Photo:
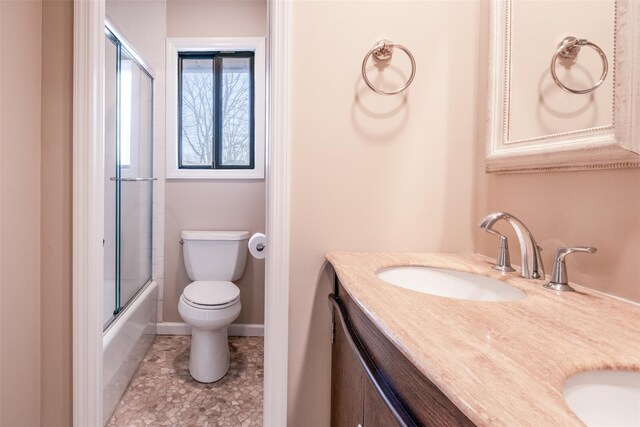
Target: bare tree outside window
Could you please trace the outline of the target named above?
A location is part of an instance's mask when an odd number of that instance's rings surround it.
[[[214,132],[213,123],[214,93],[213,72],[213,59],[183,59],[182,66],[182,133],[181,138],[182,148],[182,164],[200,166],[213,164],[213,136]]]
[[[251,97],[252,71],[252,57],[192,58],[184,57],[182,61],[181,90],[181,166],[192,167],[214,167],[214,158],[220,163],[216,167],[247,167],[251,165],[252,149],[252,101]],[[221,61],[222,73],[219,77],[220,97],[215,96],[216,78],[213,65],[216,60]],[[216,117],[220,118],[221,123],[216,123]]]
[[[223,132],[221,164],[226,165],[250,165],[250,62],[249,58],[223,58],[222,104]]]

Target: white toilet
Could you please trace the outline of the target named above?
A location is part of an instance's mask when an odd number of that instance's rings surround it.
[[[240,279],[245,269],[247,254],[247,241],[250,235],[248,231],[182,231],[183,252],[186,270],[189,278],[194,281],[184,289],[179,302],[178,309],[183,320],[192,327],[192,336],[189,369],[191,376],[199,382],[208,383],[221,379],[228,370],[230,362],[230,354],[228,346],[228,327],[239,315],[241,308],[239,288],[231,282]]]

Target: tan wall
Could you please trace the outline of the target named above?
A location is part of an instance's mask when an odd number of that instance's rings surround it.
[[[486,86],[481,84],[478,99],[479,121],[478,132],[476,206],[474,225],[489,212],[500,210],[514,214],[526,224],[544,249],[542,253],[547,275],[551,273],[556,248],[560,246],[587,245],[598,247],[598,252],[592,255],[586,254],[570,255],[567,260],[570,281],[604,292],[640,302],[640,288],[638,280],[640,269],[640,169],[497,175],[484,173],[484,147],[486,139]],[[497,253],[497,240],[476,228],[476,252],[495,257]],[[480,54],[479,78],[481,82],[487,81],[488,59],[488,32],[482,31],[480,43],[484,51]],[[516,236],[508,226],[500,225],[498,229],[510,239],[511,259],[514,264],[520,264],[520,255]],[[488,22],[488,12],[485,6],[483,10],[482,22]]]
[[[607,293],[640,302],[640,263],[640,169],[515,175],[503,175],[479,176],[478,218],[492,211],[500,210],[512,213],[526,223],[543,249],[543,259],[547,274],[551,273],[555,251],[560,246],[588,245],[597,247],[599,251],[592,255],[584,254],[570,255],[567,260],[570,281]],[[483,232],[477,231],[477,251],[495,257],[497,252],[497,240]],[[510,227],[503,225],[499,229],[510,238],[511,256],[513,262],[519,264],[519,252],[516,238]]]
[[[42,262],[41,281],[41,337],[42,353],[41,369],[42,381],[40,394],[42,407],[41,422],[43,426],[71,426],[72,406],[71,300],[72,278],[72,148],[73,42],[73,0],[43,0],[42,67],[42,144],[41,251]]]
[[[562,244],[592,244],[600,249],[595,255],[577,255],[568,261],[571,281],[639,301],[637,281],[640,246],[640,170],[625,170],[524,175],[490,175],[483,174],[484,92],[478,98],[478,139],[474,137],[475,93],[486,77],[486,63],[474,64],[487,53],[467,41],[476,39],[486,17],[486,7],[462,2],[393,2],[367,2],[306,2],[294,4],[292,227],[289,421],[292,426],[328,425],[329,319],[326,298],[331,282],[322,257],[327,250],[388,250],[471,251],[475,235],[477,251],[495,256],[495,240],[471,229],[486,212],[499,209],[515,213],[528,224],[542,245],[548,271],[555,246]],[[0,2],[0,351],[0,425],[69,425],[71,404],[70,307],[71,51],[72,9],[69,2],[5,1]],[[263,183],[228,183],[223,190],[208,182],[169,182],[166,201],[176,200],[167,218],[167,278],[185,279],[176,242],[181,228],[207,228],[222,209],[215,201],[247,190],[247,197],[237,197],[239,212],[252,212],[246,223],[264,225],[251,201],[264,208]],[[372,95],[359,80],[359,61],[379,35],[396,39],[413,49],[420,68],[408,100],[398,106],[399,97],[385,98]],[[206,35],[209,15],[189,15],[187,10],[221,3],[170,1],[167,28],[176,35]],[[174,31],[188,28],[182,18],[190,16],[202,23],[181,34]],[[168,304],[174,312],[168,320],[179,321],[173,302]],[[39,165],[43,155],[42,172],[23,165]],[[471,190],[473,176],[477,179],[476,195]],[[341,67],[334,69],[336,58],[342,58]],[[323,43],[331,44],[337,52],[328,51]],[[519,259],[514,243],[511,258]],[[169,257],[175,262],[169,275]],[[224,228],[240,227],[229,221]],[[331,28],[317,23],[332,22]],[[459,58],[469,59],[462,67]]]
[[[186,274],[179,241],[181,230],[248,230],[252,232],[264,232],[265,192],[264,181],[221,181],[167,180],[165,206],[165,279],[163,320],[169,322],[182,322],[177,310],[179,298],[184,288],[190,281]],[[167,37],[218,37],[267,36],[266,1],[214,1],[168,0],[167,5]],[[264,261],[249,256],[244,276],[237,283],[242,293],[242,311],[236,322],[262,324],[264,317]]]
[[[302,1],[293,3],[292,54],[292,133],[289,394],[289,426],[325,426],[329,424],[330,388],[330,313],[326,298],[333,284],[325,266],[324,255],[329,250],[439,251],[472,252],[473,194],[477,75],[477,41],[480,24],[480,2],[352,1]],[[415,56],[419,70],[407,96],[383,97],[366,88],[360,77],[360,65],[365,54],[379,38],[389,38],[409,47]],[[407,61],[398,51],[391,64],[407,73]],[[384,74],[394,76],[392,67]]]
[[[2,202],[0,216],[0,232],[2,243],[0,258],[0,331],[2,354],[0,370],[0,426],[32,426],[40,424],[41,350],[41,328],[40,207],[41,186],[40,182],[41,140],[41,82],[42,4],[40,0],[27,1],[0,1],[0,76],[0,120],[2,124],[0,131],[0,142],[2,154],[0,169],[0,198]]]
[[[2,131],[3,127],[3,115],[2,111],[3,107],[3,91],[4,81],[2,80],[3,70],[2,64],[5,59],[2,54],[2,42],[3,38],[2,29],[2,7],[0,3],[0,179],[2,175],[3,164],[2,151],[3,142],[5,137]],[[0,310],[4,307],[2,295],[3,293],[3,264],[2,259],[3,253],[3,245],[2,232],[4,224],[2,220],[3,217],[2,188],[0,184]],[[2,317],[0,312],[0,385],[3,378],[3,365],[2,358],[3,348]],[[0,420],[3,420],[2,390],[0,386]]]
[[[167,37],[254,37],[267,36],[267,0],[167,0]]]
[[[263,182],[247,182],[235,183],[167,181],[165,221],[166,232],[165,245],[165,299],[163,320],[169,322],[182,322],[177,310],[178,301],[183,290],[191,281],[186,274],[180,241],[181,230],[248,230],[253,232],[264,232],[264,218],[265,194]],[[241,291],[242,312],[235,323],[262,324],[264,317],[264,261],[256,259],[248,255],[246,270],[242,278],[236,282]]]

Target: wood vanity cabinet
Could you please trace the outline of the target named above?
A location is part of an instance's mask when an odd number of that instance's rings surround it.
[[[369,427],[380,426],[394,426],[398,425],[393,416],[389,411],[385,403],[367,376],[358,358],[351,348],[343,329],[337,326],[335,333],[332,354],[332,402],[331,425],[335,427],[344,426],[365,426]]]
[[[472,422],[378,330],[354,302],[336,278],[334,293],[329,296],[333,311],[332,377],[331,392],[331,426],[338,427],[443,426],[475,426]]]

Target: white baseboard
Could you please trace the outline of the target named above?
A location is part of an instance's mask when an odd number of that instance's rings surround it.
[[[191,335],[191,326],[182,322],[163,322],[157,324],[156,335]],[[264,336],[264,325],[260,324],[231,324],[229,328],[229,336]]]
[[[232,324],[229,329],[229,336],[264,336],[264,324]]]
[[[156,326],[156,335],[191,335],[191,326],[185,323],[181,322],[159,322]]]

